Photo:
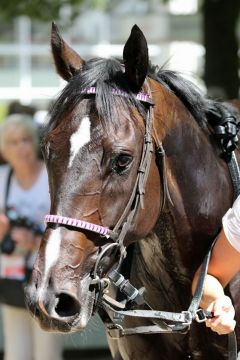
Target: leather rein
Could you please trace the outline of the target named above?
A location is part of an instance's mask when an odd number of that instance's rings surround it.
[[[144,288],[137,289],[127,280],[123,276],[120,272],[120,267],[127,253],[124,244],[124,240],[129,230],[132,226],[139,208],[144,209],[144,198],[145,188],[149,173],[153,150],[153,142],[152,138],[153,124],[153,100],[149,94],[138,93],[135,98],[144,103],[147,107],[147,115],[145,123],[145,132],[141,159],[137,174],[136,180],[129,200],[122,214],[114,228],[111,230],[102,226],[80,220],[57,215],[46,215],[45,222],[56,223],[89,230],[98,233],[102,236],[108,238],[111,243],[105,246],[98,256],[92,275],[91,285],[97,287],[97,292],[95,308],[100,307],[105,311],[108,335],[113,339],[117,339],[123,336],[138,334],[177,333],[184,333],[188,332],[193,321],[204,322],[208,318],[212,318],[213,314],[198,307],[200,303],[203,291],[203,286],[214,242],[211,246],[203,261],[195,293],[187,310],[179,313],[153,310],[149,304],[144,300]],[[168,191],[165,173],[165,154],[161,141],[155,138],[156,144],[156,153],[159,167],[161,182],[161,210],[163,209],[166,198],[171,201]],[[100,261],[111,248],[116,248],[120,253],[118,265],[103,278],[99,277],[98,272]],[[142,326],[131,328],[124,328],[122,324],[125,317],[134,317],[151,319],[154,325]],[[239,192],[239,185],[236,189],[236,182],[240,185],[240,176],[235,154],[233,155],[228,163],[235,190],[235,197]],[[229,360],[237,360],[237,353],[235,332],[228,335]],[[124,302],[119,302],[107,295],[110,282],[125,296]],[[96,87],[92,87],[83,92],[86,94],[96,94]],[[121,96],[129,96],[121,90],[113,90],[114,95]],[[145,309],[138,310],[134,307],[144,305]]]

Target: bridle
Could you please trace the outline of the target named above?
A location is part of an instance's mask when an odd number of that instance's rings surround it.
[[[147,108],[147,115],[145,123],[145,131],[141,158],[135,183],[129,200],[122,214],[117,223],[112,230],[96,224],[77,219],[70,218],[58,215],[45,215],[45,223],[56,223],[86,230],[97,233],[107,238],[110,243],[106,245],[98,255],[92,275],[91,285],[97,287],[98,293],[96,305],[102,308],[106,313],[106,318],[108,333],[113,339],[117,339],[121,337],[136,334],[179,333],[186,333],[189,329],[194,319],[198,322],[204,322],[208,318],[213,317],[213,314],[199,308],[200,303],[203,291],[203,284],[207,271],[213,245],[213,243],[203,262],[196,290],[188,310],[178,313],[153,310],[146,302],[143,295],[144,289],[137,289],[119,272],[122,262],[126,256],[126,249],[124,245],[124,239],[134,223],[138,210],[144,208],[144,198],[146,183],[148,178],[154,146],[152,138],[153,126],[153,100],[149,94],[139,93],[135,95],[136,99],[145,104]],[[120,254],[117,266],[108,273],[107,277],[100,278],[98,274],[99,265],[101,260],[108,251],[116,247]],[[161,141],[155,139],[161,182],[161,211],[164,206],[165,200],[168,195],[168,191],[164,173],[164,150]],[[126,316],[151,319],[154,325],[140,326],[132,328],[124,329],[122,325],[123,321]],[[126,298],[124,302],[119,302],[107,295],[107,288],[111,282]],[[229,334],[229,360],[235,360],[237,356],[235,333]],[[112,89],[113,94],[117,96],[129,96],[125,91]],[[81,93],[88,95],[91,94],[96,94],[96,87],[91,87]],[[143,304],[147,310],[136,310],[135,307]]]
[[[116,247],[120,253],[120,256],[117,268],[118,269],[126,255],[126,249],[124,245],[124,240],[129,230],[132,226],[139,208],[144,208],[144,198],[146,183],[148,178],[150,167],[153,150],[152,132],[153,116],[153,108],[154,104],[150,94],[140,93],[135,94],[136,100],[140,101],[148,107],[147,115],[145,123],[145,130],[142,153],[139,167],[137,171],[137,176],[127,204],[122,214],[117,223],[112,230],[102,226],[77,219],[69,218],[57,215],[45,215],[45,223],[55,223],[70,226],[87,230],[94,232],[106,237],[111,243],[104,248],[98,256],[94,269],[93,274],[92,284],[98,284],[101,280],[97,273],[99,263],[107,251],[112,248]],[[126,92],[113,88],[112,93],[117,96],[129,96]],[[96,87],[91,87],[82,92],[87,95],[92,94],[96,94]],[[163,198],[165,197],[163,193]]]

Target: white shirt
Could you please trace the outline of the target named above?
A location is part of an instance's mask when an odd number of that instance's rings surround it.
[[[231,245],[239,252],[240,252],[240,194],[237,199],[235,201],[232,207],[227,212],[224,216],[222,220],[223,228],[226,236]]]
[[[42,225],[43,231],[45,227],[44,222],[44,216],[49,213],[50,204],[50,200],[48,186],[48,174],[44,165],[36,181],[30,189],[23,189],[13,174],[11,178],[7,202],[7,206],[13,208],[16,213],[21,217],[25,217],[34,222],[35,224]],[[18,272],[23,268],[24,262],[24,256],[19,256],[14,253],[10,255],[1,254],[1,271],[2,277],[6,272],[6,268],[9,271],[15,267]],[[0,168],[0,211],[4,212],[5,208],[5,199],[7,180],[10,169],[9,165],[2,165]],[[27,267],[32,268],[36,255],[35,251],[28,259]],[[4,277],[21,278],[21,275],[12,274],[14,275],[6,275]]]
[[[10,207],[14,207],[16,211],[20,216],[24,216],[35,222],[39,224],[43,223],[44,217],[48,212],[49,214],[50,203],[48,187],[48,180],[47,171],[44,165],[37,179],[33,185],[30,189],[26,189],[22,188],[13,174],[11,178],[8,199],[6,204]],[[8,165],[2,165],[0,168],[0,211],[4,211],[4,207],[6,188],[7,177],[10,169]]]

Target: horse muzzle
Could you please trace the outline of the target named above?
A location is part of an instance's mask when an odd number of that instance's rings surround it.
[[[47,331],[64,332],[64,333],[69,332],[81,331],[85,328],[92,314],[95,296],[95,292],[88,289],[80,298],[74,293],[65,290],[55,291],[49,288],[45,289],[40,288],[37,291],[33,281],[26,287],[25,292],[26,304],[33,317],[37,319],[43,329]]]

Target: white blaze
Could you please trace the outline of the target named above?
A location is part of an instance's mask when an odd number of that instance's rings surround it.
[[[49,238],[46,246],[45,255],[45,277],[47,277],[48,273],[57,261],[59,257],[60,253],[61,238],[60,233],[61,228],[59,227],[56,229],[52,230],[52,232]]]
[[[70,157],[68,167],[70,168],[75,157],[82,147],[90,141],[90,120],[88,116],[85,116],[82,120],[76,132],[71,135],[70,142],[71,146],[70,151]]]

